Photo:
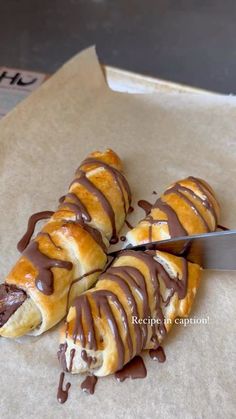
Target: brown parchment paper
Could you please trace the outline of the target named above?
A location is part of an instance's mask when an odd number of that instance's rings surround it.
[[[112,92],[106,84],[94,50],[93,47],[76,56],[62,67],[55,75],[0,122],[0,264],[2,281],[17,257],[16,244],[26,227],[28,216],[37,211],[56,208],[57,199],[65,192],[77,165],[91,150],[112,147],[124,159],[125,171],[133,190],[133,200],[136,210],[129,218],[133,223],[144,215],[136,206],[137,200],[141,198],[154,201],[153,189],[159,194],[170,182],[189,175],[200,176],[208,181],[216,191],[222,207],[221,223],[236,229],[236,98],[205,94],[158,93],[146,95],[125,94]],[[147,379],[117,383],[113,377],[100,379],[94,396],[88,396],[80,390],[81,376],[69,377],[72,386],[67,403],[61,406],[55,398],[60,370],[56,357],[58,342],[58,326],[38,339],[28,338],[12,341],[0,338],[0,418],[78,418],[82,419],[89,418],[235,418],[235,294],[236,274],[232,272],[204,272],[191,317],[208,319],[208,324],[198,324],[186,326],[176,325],[164,344],[167,360],[163,365],[153,361],[144,355],[148,372]]]

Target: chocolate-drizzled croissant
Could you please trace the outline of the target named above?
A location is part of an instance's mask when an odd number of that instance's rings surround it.
[[[76,373],[89,372],[97,376],[104,376],[115,372],[120,369],[136,355],[144,349],[155,349],[170,330],[176,317],[183,317],[189,314],[200,280],[200,266],[189,262],[184,258],[157,251],[142,251],[123,250],[115,261],[106,272],[101,274],[95,287],[76,298],[68,314],[64,330],[62,332],[60,349],[58,354],[62,367],[69,372]],[[206,186],[197,187],[197,180],[190,179],[176,183],[171,193],[171,209],[164,212],[156,208],[156,203],[146,219],[139,223],[137,228],[128,233],[130,237],[134,232],[135,244],[147,239],[150,226],[158,226],[160,237],[167,235],[170,230],[173,236],[173,220],[178,218],[177,225],[183,224],[186,231],[198,233],[202,231],[205,225],[202,219],[204,215],[209,227],[212,231],[216,228],[216,217],[220,211],[213,193],[206,184],[201,182]],[[187,206],[187,201],[176,192],[177,185],[184,185],[195,192],[183,192],[190,195],[195,205],[188,203],[191,208],[189,212]],[[189,216],[188,221],[182,216],[181,209]],[[157,202],[162,204],[162,199],[169,194],[164,194]],[[174,210],[179,215],[174,218],[173,214]],[[160,232],[161,228],[165,229],[163,236]],[[197,206],[197,212],[192,207]],[[145,232],[142,236],[142,227]],[[170,204],[168,200],[168,210]]]
[[[148,214],[144,220],[140,221],[138,225],[127,234],[127,241],[134,245],[152,241],[163,240],[176,237],[211,232],[216,230],[219,214],[219,205],[210,186],[203,180],[191,176],[173,184],[166,189],[159,199],[157,199],[153,207],[148,208],[148,204],[144,200],[144,205]]]
[[[107,259],[106,252],[109,242],[116,242],[118,232],[123,224],[130,205],[131,194],[128,184],[121,171],[122,167],[119,157],[110,149],[103,152],[95,152],[89,155],[76,172],[75,178],[69,188],[68,194],[64,197],[56,211],[42,229],[23,251],[22,255],[7,277],[4,284],[0,284],[0,335],[7,337],[16,337],[28,334],[39,335],[56,324],[65,316],[67,308],[76,295],[91,287],[106,264]]]

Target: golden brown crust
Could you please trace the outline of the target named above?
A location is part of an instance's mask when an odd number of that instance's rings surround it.
[[[89,155],[77,171],[75,181],[71,185],[63,203],[61,203],[58,209],[44,226],[40,233],[34,240],[40,255],[47,256],[51,260],[67,262],[65,267],[57,267],[56,264],[51,266],[53,287],[52,292],[44,293],[37,285],[37,279],[39,272],[34,249],[33,258],[26,248],[6,279],[6,283],[13,284],[26,291],[27,295],[35,304],[35,313],[39,311],[41,315],[41,322],[32,333],[37,335],[47,330],[60,321],[66,315],[66,309],[74,297],[90,287],[95,281],[99,273],[104,267],[107,260],[106,251],[113,232],[110,218],[106,208],[110,206],[114,214],[115,230],[119,231],[124,222],[129,206],[129,195],[127,189],[123,183],[121,172],[122,166],[119,158],[111,149],[104,152],[95,152]],[[13,330],[7,330],[8,322],[0,330],[0,335],[17,337],[17,322],[14,322]],[[86,177],[85,181],[92,184],[92,189],[88,191],[85,185],[79,183],[82,176]],[[25,331],[21,327],[19,331],[20,335],[30,332],[25,321]],[[75,283],[71,289],[72,282],[80,277],[84,277]],[[98,199],[102,193],[105,204]],[[93,159],[90,164],[86,163],[87,159]],[[116,169],[115,176],[111,168]],[[98,163],[104,162],[105,166]],[[116,179],[118,175],[119,185]],[[89,272],[93,272],[85,277]]]

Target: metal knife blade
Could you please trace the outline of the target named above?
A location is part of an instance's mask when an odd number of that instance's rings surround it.
[[[160,241],[143,244],[136,246],[129,245],[128,247],[114,252],[109,253],[109,256],[116,257],[121,251],[128,250],[142,251],[147,250],[158,250],[167,252],[172,254],[186,257],[191,262],[197,263],[205,269],[224,270],[236,270],[236,230],[230,230],[228,231],[218,232],[189,236],[180,237],[167,240]]]

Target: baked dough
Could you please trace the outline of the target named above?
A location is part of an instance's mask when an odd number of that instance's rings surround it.
[[[188,262],[183,257],[175,256],[159,251],[142,251],[123,250],[107,271],[101,274],[95,287],[76,298],[68,313],[67,320],[61,332],[61,343],[58,355],[60,363],[65,370],[74,373],[91,373],[97,376],[105,376],[119,370],[136,355],[144,349],[155,349],[163,340],[177,317],[185,317],[189,315],[196,292],[199,286],[201,269],[199,265]],[[185,234],[201,233],[216,230],[219,206],[210,187],[203,181],[192,177],[175,183],[167,190],[148,212],[147,217],[143,220],[132,230],[127,235],[129,242],[136,245],[153,240],[168,238],[182,233],[181,229],[185,229]]]
[[[127,234],[127,241],[133,245],[145,243],[152,241],[158,241],[180,236],[192,235],[216,231],[219,215],[219,205],[215,197],[212,189],[204,180],[190,176],[169,186],[161,196],[155,203],[150,212],[145,219],[139,222],[138,225]]]
[[[89,155],[76,172],[75,178],[69,188],[69,192],[61,202],[58,209],[44,226],[39,234],[28,245],[0,288],[0,336],[14,338],[26,334],[39,335],[52,327],[64,317],[69,306],[74,297],[91,287],[104,267],[107,261],[106,251],[109,243],[117,241],[117,233],[122,226],[129,209],[131,197],[129,187],[122,173],[122,165],[118,156],[111,149],[104,152],[95,152]],[[16,288],[25,292],[25,298],[21,296],[21,305],[17,301]],[[8,309],[12,307],[13,303],[15,311],[8,316]]]

